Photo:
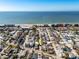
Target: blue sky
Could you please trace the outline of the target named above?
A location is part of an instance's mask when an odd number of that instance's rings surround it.
[[[79,0],[0,0],[0,11],[79,11]]]

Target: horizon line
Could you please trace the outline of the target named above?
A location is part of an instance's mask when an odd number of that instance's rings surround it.
[[[0,11],[1,12],[79,12],[79,11]]]

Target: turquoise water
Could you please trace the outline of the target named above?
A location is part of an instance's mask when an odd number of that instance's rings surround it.
[[[79,12],[0,12],[0,24],[41,24],[48,23],[46,24],[50,23],[48,24],[53,23],[79,23]]]

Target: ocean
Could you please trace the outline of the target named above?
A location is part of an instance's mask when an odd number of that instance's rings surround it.
[[[76,11],[75,13],[74,11],[72,12],[66,11],[68,12],[0,12],[0,24],[47,24],[60,23],[79,23],[79,12]]]

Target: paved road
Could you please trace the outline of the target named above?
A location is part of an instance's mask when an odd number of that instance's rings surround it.
[[[53,58],[56,58],[56,56],[52,55],[42,51],[33,49],[34,48],[26,48],[26,50],[30,51],[34,51],[36,53],[41,53],[45,55],[49,56]]]

